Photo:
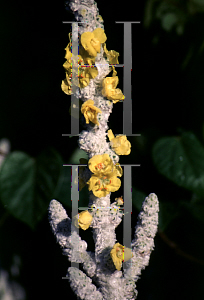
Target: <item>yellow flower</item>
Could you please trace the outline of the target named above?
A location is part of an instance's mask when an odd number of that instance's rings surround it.
[[[90,56],[94,56],[95,57],[100,51],[101,43],[104,43],[107,39],[106,34],[105,34],[103,29],[101,28],[97,28],[92,32],[84,32],[81,36],[81,43],[84,48],[88,53]]]
[[[90,65],[95,64],[95,57],[90,57],[89,53],[81,46],[80,45],[79,51],[79,55],[75,56],[73,55],[71,45],[72,45],[71,40],[71,33],[69,33],[69,39],[70,41],[65,49],[66,51],[65,57],[67,61],[63,64],[64,69],[65,68],[69,81],[67,79],[62,82],[62,89],[66,94],[71,95],[71,83],[76,86],[76,84],[79,88],[83,88],[89,85],[90,79],[94,79],[98,74],[98,72],[97,67],[81,67],[81,65],[85,65],[86,64]],[[72,76],[72,67],[76,65],[78,69],[78,75],[79,79],[74,77],[73,79]],[[96,35],[99,34],[99,39],[100,37],[100,31],[98,34],[96,31]]]
[[[117,202],[117,206],[123,205],[124,203],[122,195],[121,197],[117,198],[115,198],[116,202]]]
[[[92,190],[93,194],[97,197],[102,198],[100,197],[105,197],[108,193],[117,191],[120,187],[121,186],[121,182],[119,178],[117,178],[117,176],[121,177],[123,173],[123,171],[119,164],[115,165],[114,166],[113,162],[108,154],[105,154],[101,155],[96,155],[92,157],[89,161],[88,166],[92,173],[94,173],[87,183],[89,186],[89,191]]]
[[[95,174],[99,173],[104,174],[111,173],[114,166],[113,162],[110,157],[107,153],[104,154],[100,155],[96,155],[91,158],[88,163],[88,166],[91,172]]]
[[[71,66],[71,62],[70,64],[67,60],[63,65],[63,66],[68,73],[71,73],[71,68],[72,70]]]
[[[131,144],[127,139],[126,135],[117,135],[115,138],[111,129],[109,130],[108,131],[108,137],[110,141],[110,144],[113,149],[117,155],[129,155],[131,151]]]
[[[127,261],[133,257],[133,255],[130,249],[126,247],[121,245],[120,243],[116,243],[112,249],[110,253],[111,257],[116,268],[116,269],[120,271],[122,266],[122,262],[126,262]]]
[[[72,54],[71,49],[71,31],[68,35],[69,39],[69,42],[66,48],[65,47],[66,52],[65,57],[70,64],[71,62],[71,58]]]
[[[99,125],[99,123],[97,119],[97,114],[102,112],[101,111],[99,108],[98,108],[94,106],[94,101],[89,99],[90,100],[85,101],[82,106],[81,108],[81,112],[83,113],[86,120],[86,122],[88,125],[90,121],[95,124]]]
[[[94,56],[90,56],[88,52],[81,46],[79,46],[79,53],[80,55],[83,59],[83,64],[94,65],[95,63],[95,58]]]
[[[97,67],[84,67],[85,71],[84,69],[83,72],[82,71],[79,77],[79,87],[82,88],[86,87],[89,83],[90,79],[94,79],[98,74],[98,72]]]
[[[105,42],[103,47],[105,54],[108,59],[111,65],[112,64],[119,64],[119,63],[118,59],[119,53],[113,50],[108,51],[106,47],[106,43]]]
[[[125,97],[122,92],[118,87],[116,90],[116,86],[117,86],[119,81],[118,76],[114,76],[112,77],[107,77],[103,79],[102,85],[103,87],[102,91],[102,95],[108,99],[113,101],[114,104],[120,100],[124,100],[125,98]]]
[[[91,224],[93,218],[91,214],[87,211],[89,210],[85,210],[74,217],[75,223],[75,225],[78,229],[79,227],[84,230],[88,229]]]
[[[82,88],[83,88],[89,85],[90,79],[88,75],[84,73],[81,73],[81,76],[79,78],[79,87]]]
[[[98,72],[97,67],[84,67],[82,71],[79,75],[78,87],[83,88],[87,86],[89,84],[90,80],[90,79],[94,79],[98,74]],[[62,89],[66,94],[71,95],[71,84],[77,85],[77,81],[76,78],[72,78],[72,70],[71,65],[69,68],[69,62],[67,65],[66,63],[63,65],[67,71],[66,74],[66,78],[63,82],[62,80]]]
[[[120,188],[121,184],[121,182],[119,178],[117,178],[115,173],[110,173],[106,175],[107,176],[101,174],[97,175],[92,175],[92,176],[87,183],[88,185],[89,183],[89,191],[93,190],[92,191],[95,196],[99,198],[104,197],[111,192],[115,192],[116,191]]]
[[[68,95],[71,95],[72,93],[71,85],[71,81],[67,72],[66,73],[66,79],[62,81],[61,88],[64,93]]]
[[[88,163],[88,168],[89,166],[90,171],[96,175],[98,174],[102,175],[106,175],[109,173],[113,173],[114,171],[115,176],[117,176],[121,177],[123,173],[122,169],[119,164],[119,163],[116,165],[114,165],[112,160],[108,154],[106,153],[101,155],[96,155],[91,158]]]
[[[66,64],[69,65],[67,64],[71,65],[72,62],[77,60],[80,65],[83,61],[83,60],[81,55],[77,55],[79,56],[75,59],[73,55],[72,54],[72,50],[71,52],[72,48],[71,35],[71,31],[68,35],[69,37],[69,42],[66,48],[65,47],[66,52],[65,57],[67,61]]]

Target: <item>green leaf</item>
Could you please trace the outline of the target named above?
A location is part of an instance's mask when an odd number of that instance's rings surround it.
[[[79,161],[80,158],[84,158],[88,160],[88,156],[85,151],[79,148],[77,148],[73,153],[69,160],[70,162],[70,164],[80,164]]]
[[[198,5],[202,7],[203,6],[204,8],[204,0],[194,0],[191,2],[193,2]]]
[[[33,230],[36,225],[42,218],[47,211],[50,200],[53,199],[55,187],[56,187],[62,168],[63,161],[57,152],[51,149],[45,151],[35,159],[20,151],[16,151],[7,156],[7,157],[3,163],[0,175],[0,197],[3,204],[6,208],[13,216],[29,225]]]
[[[177,23],[178,19],[177,15],[174,13],[170,13],[172,12],[168,13],[164,15],[163,16],[161,22],[162,22],[162,26],[166,31],[170,31],[175,24]]]
[[[159,172],[178,185],[194,192],[203,197],[204,195],[204,148],[197,139],[194,134],[188,132],[182,134],[181,138],[175,137],[169,137],[158,140],[155,144],[153,148],[153,160]]]

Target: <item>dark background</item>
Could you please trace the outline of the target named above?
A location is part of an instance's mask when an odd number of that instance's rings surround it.
[[[133,133],[140,133],[141,137],[128,137],[132,145],[131,155],[120,157],[120,163],[142,164],[133,173],[133,185],[147,195],[152,192],[166,199],[174,201],[180,197],[189,197],[189,192],[169,182],[158,173],[152,162],[151,153],[153,145],[159,137],[179,135],[184,130],[192,130],[203,144],[203,121],[204,103],[203,99],[204,59],[202,48],[204,20],[202,11],[197,11],[193,14],[186,13],[187,21],[184,25],[184,33],[180,36],[173,30],[168,32],[163,29],[159,21],[153,21],[149,27],[144,26],[147,1],[125,1],[123,6],[116,1],[97,1],[100,15],[103,16],[108,50],[114,50],[120,53],[119,62],[123,64],[123,24],[115,24],[115,21],[141,21],[141,24],[132,25],[132,58],[133,62],[132,79],[132,99]],[[49,2],[45,1],[1,1],[0,18],[0,41],[1,65],[0,80],[1,98],[0,121],[0,138],[8,138],[11,143],[11,151],[19,150],[35,157],[48,146],[54,147],[62,156],[65,162],[69,162],[70,156],[77,147],[77,138],[62,137],[62,133],[70,133],[70,119],[69,110],[71,99],[61,91],[61,83],[65,76],[63,67],[65,51],[71,26],[61,22],[71,19],[71,14],[65,10],[64,1]],[[41,299],[76,299],[67,281],[62,279],[71,264],[63,257],[52,233],[46,215],[34,231],[11,215],[4,218],[5,208],[1,205],[1,214],[0,267],[9,272],[10,280],[14,279],[21,284],[26,292],[26,300]],[[141,280],[137,281],[138,300],[195,299],[203,299],[203,251],[203,234],[201,230],[203,223],[196,221],[185,211],[181,217],[172,224],[166,234],[183,252],[177,251],[158,234],[155,239],[155,250],[151,256],[149,265],[142,273]],[[122,103],[116,103],[109,121],[109,127],[117,134],[122,133]],[[10,269],[14,253],[21,257],[20,275],[13,279]],[[79,232],[89,243],[89,250],[94,248],[91,231]],[[137,219],[138,210],[133,206],[132,221],[133,234]],[[119,78],[119,88],[123,89],[123,69],[116,68]],[[117,229],[118,240],[122,242],[122,224]],[[197,257],[198,261],[194,261],[185,255],[190,252],[193,257]],[[72,210],[68,210],[69,216]]]

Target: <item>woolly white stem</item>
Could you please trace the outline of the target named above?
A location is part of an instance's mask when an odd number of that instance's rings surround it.
[[[90,277],[93,277],[95,273],[96,265],[94,253],[86,251],[87,245],[86,241],[81,240],[80,236],[74,231],[71,237],[71,219],[68,217],[66,212],[62,205],[56,200],[53,199],[50,203],[48,211],[49,220],[52,230],[56,237],[57,241],[63,250],[63,254],[68,256],[68,259],[72,262],[83,263],[83,268]]]
[[[150,194],[144,201],[140,215],[139,215],[132,247],[133,257],[129,260],[123,276],[122,271],[115,270],[115,267],[110,255],[110,252],[116,242],[115,228],[119,225],[122,220],[122,214],[118,207],[114,203],[110,204],[110,194],[100,198],[95,197],[92,192],[89,192],[89,208],[92,208],[92,222],[90,226],[92,228],[95,245],[95,253],[86,251],[87,245],[85,241],[82,241],[78,234],[74,231],[71,237],[71,221],[61,204],[55,200],[52,200],[49,207],[49,216],[50,224],[58,242],[63,249],[63,254],[67,255],[69,260],[72,262],[82,263],[84,269],[88,276],[81,271],[72,267],[68,269],[68,277],[72,288],[80,299],[93,300],[131,300],[136,299],[137,295],[135,282],[138,278],[144,268],[148,265],[150,254],[154,246],[154,237],[157,231],[159,206],[156,194]],[[80,133],[78,143],[80,148],[84,150],[88,155],[89,159],[96,155],[108,153],[114,164],[118,162],[119,158],[110,147],[110,144],[106,140],[108,126],[107,123],[114,104],[102,96],[102,81],[110,72],[108,63],[103,56],[103,48],[101,44],[101,51],[97,54],[95,62],[98,70],[98,74],[94,79],[90,79],[89,83],[84,89],[76,88],[75,96],[79,98],[84,102],[90,99],[94,101],[94,106],[98,107],[102,112],[98,116],[99,126],[95,125],[85,124],[86,129]],[[98,11],[95,0],[72,0],[69,3],[70,10],[74,13],[76,21],[86,21],[83,23],[79,23],[79,38],[83,32],[91,32],[98,27],[105,28],[98,17]],[[90,171],[86,170],[82,176],[85,178],[90,175]]]
[[[138,217],[138,222],[135,228],[135,233],[134,238],[131,244],[132,249],[133,253],[133,257],[129,263],[129,267],[125,271],[124,277],[128,279],[132,278],[135,281],[137,281],[141,272],[141,270],[145,268],[149,263],[150,255],[154,247],[154,238],[157,232],[158,220],[159,204],[157,196],[153,193],[146,197],[143,203],[141,211]]]

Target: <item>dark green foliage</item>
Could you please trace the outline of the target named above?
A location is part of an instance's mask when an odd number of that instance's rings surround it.
[[[181,135],[181,137],[172,137],[162,138],[158,140],[154,146],[153,151],[153,159],[156,166],[159,172],[178,185],[190,190],[194,192],[198,195],[204,198],[204,148],[193,133],[186,132]]]
[[[40,221],[45,214],[51,198],[53,198],[55,189],[61,176],[62,170],[62,160],[59,154],[53,150],[48,150],[43,152],[35,159],[24,153],[19,151],[14,151],[4,160],[0,174],[0,197],[2,202],[10,213],[17,218],[26,223],[32,228]]]

